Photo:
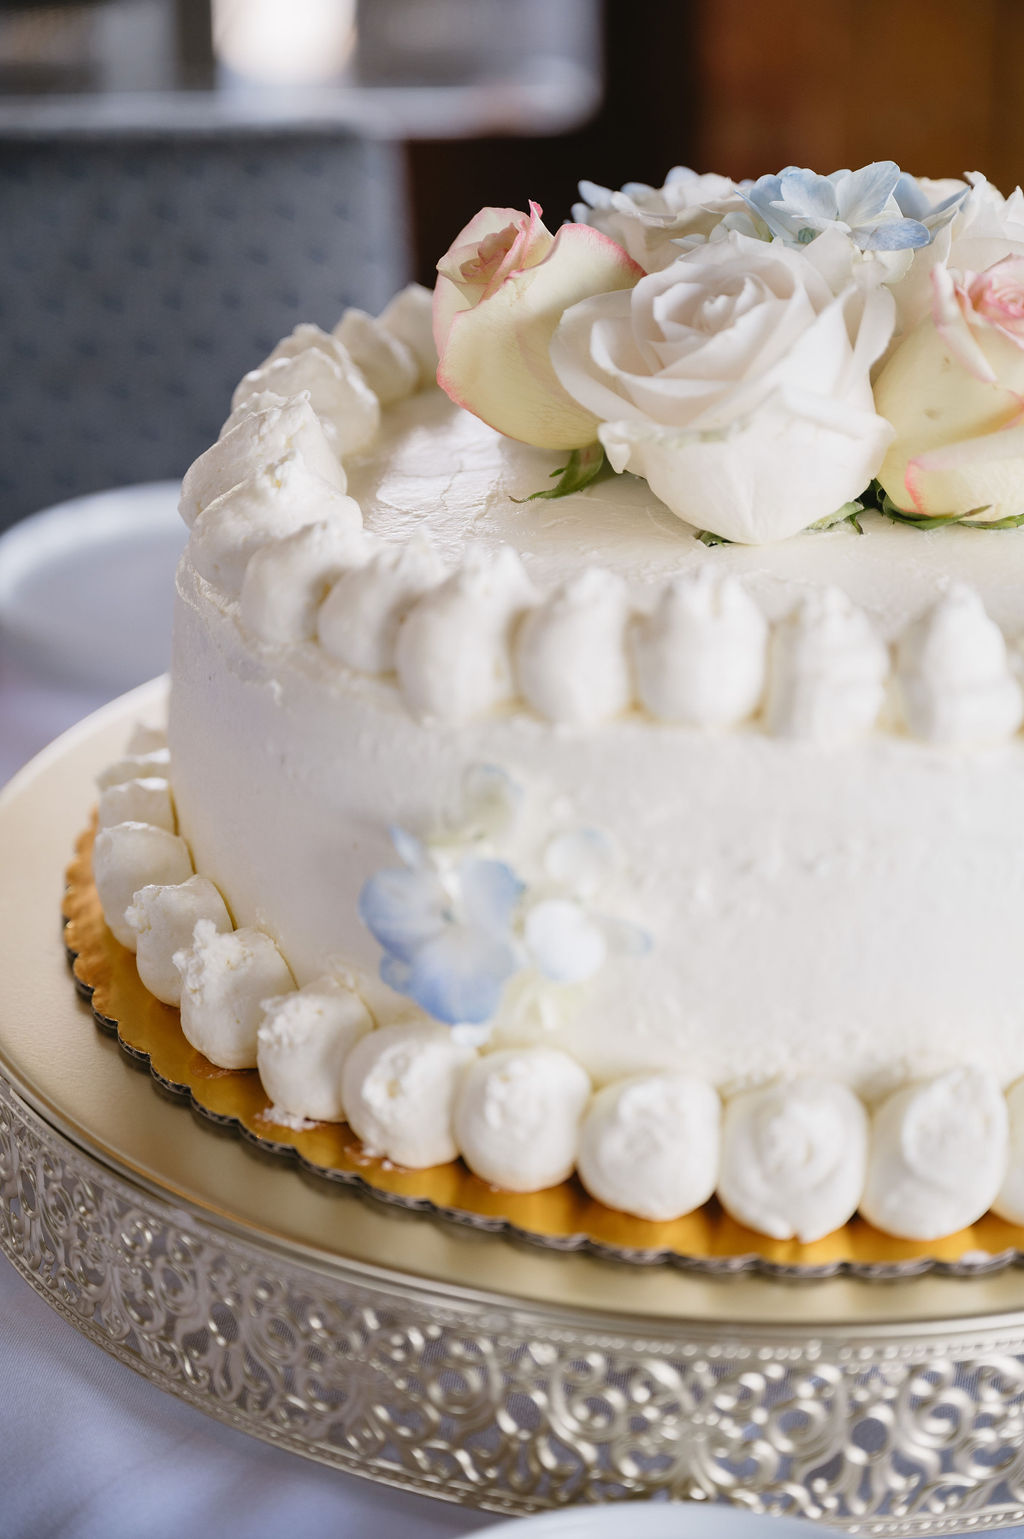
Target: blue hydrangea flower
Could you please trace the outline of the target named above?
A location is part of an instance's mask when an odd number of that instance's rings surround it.
[[[924,225],[934,237],[936,232],[950,222],[970,190],[966,182],[937,203],[932,203],[927,192],[913,176],[907,173],[901,173],[893,195],[903,215]]]
[[[482,1024],[496,1014],[505,982],[521,966],[510,924],[525,887],[509,866],[498,860],[467,857],[444,873],[432,862],[424,845],[405,830],[394,828],[391,836],[404,865],[379,871],[364,884],[359,901],[360,917],[385,951],[380,968],[381,977],[390,987],[414,1000],[426,1013],[448,1024]]]
[[[860,250],[893,251],[929,245],[934,232],[917,213],[904,212],[897,195],[902,173],[894,161],[875,162],[856,171],[841,170],[824,177],[804,168],[788,167],[777,175],[764,176],[740,190],[751,212],[764,223],[770,233],[790,245],[806,245],[827,229],[836,228],[849,235]],[[903,192],[909,203],[909,190],[904,183]]]

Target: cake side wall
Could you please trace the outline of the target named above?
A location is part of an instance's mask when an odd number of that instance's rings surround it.
[[[276,939],[301,984],[335,962],[356,968],[378,1021],[406,1017],[415,1007],[378,981],[379,948],[357,916],[358,895],[370,875],[398,864],[387,830],[391,820],[420,835],[438,826],[467,766],[496,764],[528,792],[529,812],[517,834],[514,867],[526,880],[540,880],[543,844],[554,829],[593,828],[610,837],[622,859],[603,904],[651,933],[648,955],[613,958],[579,998],[577,1013],[546,1030],[506,1009],[498,1020],[495,1044],[534,1039],[565,1047],[601,1082],[644,1068],[686,1067],[724,1089],[809,1070],[846,1082],[870,1098],[901,1082],[968,1061],[990,1068],[1005,1086],[1024,1073],[1024,961],[1018,940],[1024,908],[1024,745],[966,755],[879,735],[832,752],[743,729],[716,736],[626,715],[595,730],[558,730],[518,710],[455,728],[423,725],[410,716],[389,681],[352,675],[311,646],[274,650],[245,641],[229,606],[217,602],[184,562],[179,580],[170,728],[174,789],[180,823],[197,869],[221,887],[237,924],[260,925]]]

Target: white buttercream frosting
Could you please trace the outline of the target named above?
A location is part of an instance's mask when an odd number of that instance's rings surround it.
[[[998,1193],[991,1206],[999,1216],[1014,1224],[1024,1224],[1024,1080],[1019,1080],[1007,1091],[1006,1098],[1009,1126],[1009,1145],[1006,1171]]]
[[[420,386],[432,385],[436,379],[438,357],[433,335],[433,291],[413,282],[403,289],[390,301],[378,318],[381,325],[407,346],[418,362]]]
[[[433,546],[423,535],[414,535],[405,543],[385,547],[370,556],[366,563],[345,573],[332,587],[318,613],[318,639],[327,655],[351,668],[371,674],[392,672],[395,664],[395,649],[400,623],[414,602],[443,581],[447,570]]]
[[[155,778],[167,780],[170,770],[170,755],[167,746],[160,746],[141,752],[129,752],[103,769],[96,777],[96,785],[101,792],[115,785],[132,780]]]
[[[707,564],[668,583],[651,614],[637,621],[632,634],[634,664],[639,698],[653,716],[698,727],[732,726],[755,713],[764,692],[768,627],[764,615],[737,579],[722,575]]]
[[[368,1152],[415,1170],[454,1160],[458,1152],[452,1129],[453,1108],[461,1077],[476,1055],[474,1049],[453,1039],[450,1029],[428,1022],[397,1022],[370,1033],[354,1045],[343,1066],[342,1097],[347,1119]]]
[[[590,1195],[612,1207],[651,1221],[669,1221],[700,1207],[713,1193],[719,1176],[721,1104],[716,1091],[704,1081],[684,1072],[641,1076],[607,1086],[595,1095],[582,1122],[577,1163],[579,1176]]]
[[[369,446],[380,427],[380,403],[355,363],[337,340],[314,326],[300,326],[277,346],[261,366],[244,376],[232,396],[232,412],[252,398],[268,391],[287,399],[308,391],[310,401],[338,455],[343,458]]]
[[[519,559],[510,547],[492,551],[476,548],[468,552],[461,569],[416,601],[400,625],[395,650],[395,661],[402,690],[412,711],[418,716],[454,723],[465,722],[516,695],[511,659],[511,634],[516,619],[536,596]]]
[[[230,598],[239,596],[247,564],[258,548],[316,522],[329,522],[345,532],[362,528],[362,516],[358,504],[311,471],[300,457],[293,453],[262,469],[211,503],[196,519],[189,546],[191,559],[198,572]]]
[[[515,666],[520,692],[533,708],[552,722],[590,726],[622,712],[630,704],[632,692],[625,633],[628,616],[627,592],[622,578],[597,568],[589,568],[572,578],[525,615],[515,641]]]
[[[140,979],[148,990],[167,1005],[179,1005],[181,996],[181,975],[174,962],[175,953],[189,949],[196,925],[201,920],[211,923],[219,934],[232,929],[231,918],[217,887],[204,876],[196,875],[181,883],[147,885],[136,892],[126,912],[126,920],[137,937],[136,962]]]
[[[257,1060],[257,1033],[262,1015],[262,1000],[292,990],[295,980],[273,940],[259,929],[245,928],[227,932],[219,931],[214,921],[203,918],[196,923],[190,945],[174,953],[173,961],[181,976],[181,1028],[188,1042],[217,1066],[230,1069],[255,1067]]]
[[[458,1093],[454,1122],[456,1144],[467,1164],[482,1179],[507,1190],[535,1192],[567,1179],[575,1163],[579,1139],[579,1124],[592,1090],[589,1077],[575,1060],[557,1049],[537,1047],[499,1051],[485,1056],[468,1069]]]
[[[419,362],[408,346],[371,314],[356,308],[346,310],[334,330],[334,336],[344,347],[360,369],[382,406],[388,406],[415,391],[419,384]]]
[[[375,544],[363,530],[330,520],[308,525],[255,551],[247,565],[240,595],[240,618],[249,635],[271,645],[290,645],[315,638],[318,609],[334,581],[347,569],[364,563]]]
[[[986,613],[979,595],[965,584],[955,583],[925,613],[902,633],[897,648],[897,673],[907,726],[913,735],[929,742],[944,744],[984,744],[1001,742],[1016,732],[1024,715],[1024,699],[1019,681],[1012,675],[1003,634]]]
[[[307,394],[278,406],[247,412],[190,466],[183,480],[179,512],[190,529],[205,507],[259,470],[295,452],[310,470],[343,494],[347,488],[347,477],[325,434]]]
[[[93,876],[106,923],[121,944],[134,952],[136,945],[136,932],[125,917],[136,892],[147,885],[180,883],[192,875],[193,868],[188,846],[182,838],[163,828],[141,822],[129,821],[98,830],[92,856]]]
[[[765,717],[769,731],[778,736],[804,739],[826,746],[847,742],[868,732],[876,722],[883,700],[889,668],[888,651],[865,613],[837,588],[829,587],[807,596],[786,619],[775,626],[771,637]]]
[[[926,1240],[948,1235],[975,1222],[991,1206],[1001,1187],[1008,1161],[1008,1117],[1006,1103],[995,1076],[977,1068],[959,1068],[898,1090],[877,1109],[873,1121],[867,1180],[860,1208],[865,1217],[883,1231],[903,1238]]]
[[[717,1191],[724,1208],[740,1223],[775,1238],[812,1242],[845,1224],[856,1211],[864,1186],[868,1138],[868,1117],[860,1100],[844,1085],[809,1076],[740,1093],[727,1102],[723,1121],[721,1165]]]
[[[303,391],[294,396],[285,396],[270,390],[263,390],[245,396],[229,414],[222,425],[218,437],[222,439],[243,421],[256,414],[273,409],[282,410],[297,400],[310,401],[309,392]]]
[[[293,1116],[316,1121],[342,1121],[345,1115],[342,1093],[342,1072],[346,1058],[356,1043],[373,1029],[373,1021],[360,995],[348,984],[333,976],[324,976],[295,991],[264,1001],[262,1021],[257,1032],[257,1066],[263,1086],[274,1107]]]
[[[144,777],[121,781],[101,791],[98,802],[98,823],[101,828],[124,822],[141,822],[163,828],[172,833],[177,831],[172,795],[169,780],[159,777]]]
[[[138,721],[134,724],[125,748],[125,755],[136,756],[166,750],[167,746],[166,726],[152,722]]]

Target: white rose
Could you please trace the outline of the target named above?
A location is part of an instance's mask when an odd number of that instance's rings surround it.
[[[713,173],[699,174],[686,167],[673,167],[661,189],[641,183],[628,183],[616,192],[585,180],[578,186],[583,201],[573,206],[573,220],[594,227],[615,241],[647,272],[659,271],[677,258],[680,249],[672,242],[687,237],[708,238],[727,212],[743,212],[744,205],[731,178]]]
[[[632,291],[598,295],[568,308],[552,340],[552,364],[566,391],[603,421],[597,433],[614,468],[640,474],[677,517],[734,541],[757,544],[784,538],[829,515],[864,490],[880,464],[893,429],[875,412],[868,372],[892,334],[893,304],[887,289],[850,286],[837,296],[803,251],[733,233],[682,255],[671,267],[642,279]]]

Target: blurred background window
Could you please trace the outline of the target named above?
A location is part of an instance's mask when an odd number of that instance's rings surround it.
[[[560,134],[592,114],[601,96],[597,0],[211,0],[97,0],[91,4],[33,6],[0,0],[0,343],[7,366],[0,374],[0,529],[35,509],[102,488],[178,477],[219,432],[234,384],[301,320],[332,327],[347,305],[376,311],[423,265],[414,209],[437,197],[445,234],[432,260],[447,246],[462,204],[445,187],[411,196],[406,146],[412,139]]]

